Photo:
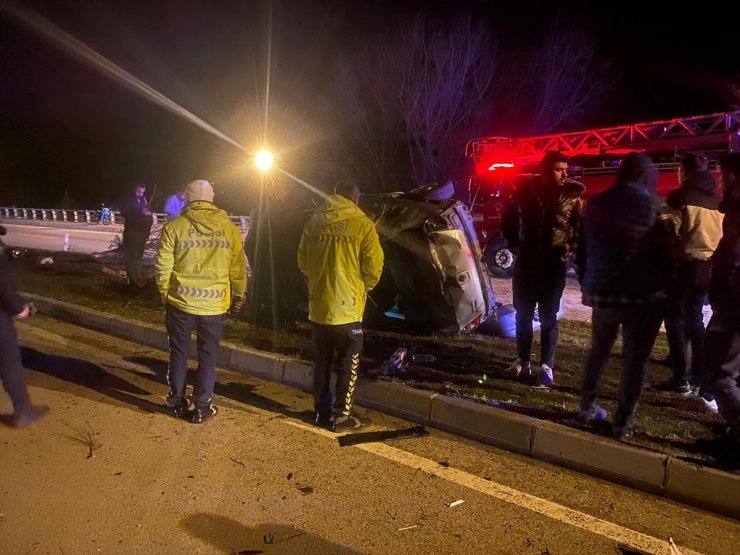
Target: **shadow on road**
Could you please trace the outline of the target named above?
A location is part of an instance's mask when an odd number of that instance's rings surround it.
[[[208,543],[225,553],[246,555],[266,553],[325,554],[355,554],[360,552],[335,544],[317,536],[291,526],[267,523],[251,528],[233,519],[224,516],[208,513],[194,513],[182,519],[179,524],[192,535]]]
[[[96,391],[121,404],[132,405],[148,413],[163,412],[164,407],[137,396],[150,396],[150,392],[135,385],[124,379],[109,372],[104,368],[91,362],[76,358],[47,354],[32,348],[21,348],[23,364],[25,368],[80,386],[84,392],[78,391],[74,393],[81,397],[93,400],[100,400],[90,391]],[[62,390],[52,384],[45,383],[44,387]],[[65,388],[63,391],[69,393]]]
[[[313,410],[297,411],[283,404],[254,392],[259,386],[244,383],[234,382],[221,383],[217,381],[214,390],[215,397],[214,404],[218,405],[218,397],[228,399],[271,412],[276,413],[308,423],[313,423],[315,416]],[[166,383],[167,362],[156,358],[140,356],[123,357],[128,362],[147,367],[154,373],[139,372],[132,370],[128,370],[137,376],[162,383]],[[194,371],[190,369],[188,378],[191,378]]]

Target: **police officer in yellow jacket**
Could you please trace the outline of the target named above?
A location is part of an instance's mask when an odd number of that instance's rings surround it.
[[[167,379],[170,390],[167,401],[177,418],[188,418],[194,423],[200,423],[216,414],[218,410],[212,403],[216,374],[215,370],[226,313],[232,303],[237,311],[242,308],[247,285],[247,262],[239,231],[225,212],[212,203],[214,195],[212,186],[206,180],[194,180],[186,189],[187,204],[178,217],[165,223],[156,260],[156,276],[157,286],[166,308],[166,326],[169,338],[170,363],[168,368]],[[185,398],[188,356],[192,329],[197,330],[198,372],[193,391],[194,410],[189,411],[189,400]]]
[[[317,210],[305,225],[298,252],[298,264],[301,271],[308,279],[309,295],[309,319],[312,324],[312,344],[314,356],[314,399],[317,425],[330,426],[336,431],[355,428],[361,425],[351,414],[353,394],[358,375],[359,359],[363,342],[362,321],[367,295],[379,281],[383,266],[383,253],[374,224],[357,205],[360,193],[356,185],[341,181],[335,188],[335,194],[328,197],[326,204]],[[330,390],[330,375],[335,355],[339,360],[339,365],[335,398]]]

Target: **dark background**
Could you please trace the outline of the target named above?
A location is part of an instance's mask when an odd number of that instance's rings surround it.
[[[302,148],[331,138],[335,130],[323,99],[336,53],[357,50],[369,37],[403,18],[418,14],[447,17],[465,8],[487,19],[497,40],[525,49],[536,41],[552,18],[561,17],[590,26],[596,33],[599,56],[612,61],[618,82],[602,105],[584,118],[593,127],[725,111],[731,106],[726,83],[739,72],[737,18],[720,9],[676,8],[677,3],[591,3],[543,7],[535,2],[368,1],[256,0],[166,0],[143,2],[97,0],[93,1],[28,1],[27,6],[248,148],[256,147],[262,136],[269,21],[272,29],[270,105],[271,136],[288,136]],[[66,201],[80,208],[103,202],[117,204],[123,192],[134,183],[156,184],[164,196],[199,176],[215,181],[223,203],[238,213],[257,177],[245,169],[245,153],[122,86],[0,13],[0,204],[51,206]],[[490,133],[508,134],[491,122]]]

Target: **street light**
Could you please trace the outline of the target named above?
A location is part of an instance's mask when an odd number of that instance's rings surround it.
[[[273,157],[272,153],[264,149],[257,152],[255,156],[255,164],[260,171],[265,172],[269,171],[273,163]]]

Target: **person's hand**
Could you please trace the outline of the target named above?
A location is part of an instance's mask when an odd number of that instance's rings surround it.
[[[236,297],[232,305],[234,312],[238,312],[244,307],[245,301],[246,300]]]
[[[19,319],[24,319],[28,318],[31,314],[31,309],[30,305],[26,305],[25,304],[23,309],[20,313],[16,314],[16,318]]]

